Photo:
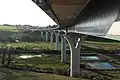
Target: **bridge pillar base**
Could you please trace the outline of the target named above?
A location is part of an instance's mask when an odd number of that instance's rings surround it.
[[[66,37],[68,41],[70,48],[71,53],[71,57],[70,60],[71,58],[70,63],[70,76],[72,77],[76,77],[81,75],[81,74],[80,70],[81,72],[80,67],[80,54],[81,46],[86,36],[84,35],[77,34],[71,33],[70,33],[66,35]]]

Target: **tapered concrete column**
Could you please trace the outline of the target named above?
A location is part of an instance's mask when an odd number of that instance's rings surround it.
[[[53,34],[55,33],[51,32],[51,38],[50,42],[53,43]]]
[[[56,50],[59,50],[59,33],[56,33]]]
[[[65,35],[61,35],[61,62],[64,62],[62,63],[67,62],[67,59],[66,56],[67,58],[66,53],[66,40],[64,36]]]
[[[44,38],[43,31],[41,31],[41,38],[43,41]]]
[[[46,32],[46,42],[48,42],[48,34],[50,33]]]
[[[71,34],[67,34],[66,37],[68,41],[70,48],[71,54],[70,67],[70,75],[71,77],[80,76],[81,73],[80,70],[81,72],[80,67],[80,52],[82,43],[84,40],[86,36],[84,35],[82,35],[70,33]]]

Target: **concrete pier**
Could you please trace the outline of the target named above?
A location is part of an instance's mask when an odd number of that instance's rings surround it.
[[[48,42],[48,36],[49,32],[46,32],[46,42]]]
[[[56,33],[56,50],[59,50],[59,35],[60,37],[59,33]]]
[[[62,63],[67,62],[67,61],[66,48],[66,39],[63,34],[62,36],[61,34],[61,62],[64,62]]]
[[[51,32],[50,41],[52,44],[53,42],[54,35],[53,34],[55,33]]]
[[[71,53],[71,57],[70,60],[71,58],[70,65],[70,75],[71,77],[80,76],[81,73],[80,70],[81,72],[80,67],[80,54],[81,46],[86,36],[83,35],[70,33],[71,34],[67,34],[66,37],[68,41],[70,48]]]

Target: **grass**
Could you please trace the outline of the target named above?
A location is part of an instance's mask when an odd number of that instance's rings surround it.
[[[6,78],[9,80],[86,80],[88,79],[80,78],[73,78],[66,76],[57,75],[53,74],[50,74],[38,73],[26,71],[19,71],[14,70],[10,71],[10,72],[7,76]]]
[[[95,44],[114,44],[112,45],[116,44],[120,44],[120,42],[113,42],[115,41],[111,42],[106,42],[100,41],[102,42],[95,41],[97,42],[93,41],[86,41],[84,42],[90,44],[88,43],[92,44],[90,43]]]
[[[37,57],[29,58],[25,59],[19,58],[19,55],[12,55],[12,61],[15,62],[11,64],[18,66],[23,66],[36,67],[42,69],[50,68],[51,69],[58,69],[67,70],[68,67],[69,69],[69,65],[65,64],[66,63],[61,63],[60,60],[60,54],[54,55],[56,54],[43,54],[45,53],[41,54],[43,56],[41,57]]]
[[[69,69],[69,65],[67,64],[61,63],[60,60],[60,54],[49,54],[49,53],[47,54],[41,53],[42,57],[37,57],[26,59],[22,59],[18,57],[23,54],[16,54],[12,55],[12,61],[11,65],[18,66],[22,67],[25,66],[28,68],[28,67],[39,68],[45,71],[47,69],[54,69],[52,70],[58,69],[65,70],[63,71],[67,70],[68,67]],[[26,79],[35,80],[82,80],[82,78],[72,78],[64,76],[57,75],[53,74],[46,74],[38,73],[23,71],[18,71],[20,72],[12,70],[12,74],[10,75],[9,73],[8,77],[9,79],[7,80],[28,80]],[[97,49],[104,50],[112,51],[113,50],[119,47],[120,47],[119,42],[117,45],[116,41],[114,44],[114,42],[110,43],[102,42],[91,42],[87,41],[82,45],[87,46],[87,47],[84,47],[86,51],[88,51],[89,54],[91,49],[92,50],[96,52],[97,52]],[[25,49],[31,50],[29,49],[37,48],[47,50],[49,50],[47,49],[51,50],[55,49],[55,44],[39,42],[31,43],[26,42],[22,42],[20,43],[8,43],[8,44],[6,43],[5,45],[11,45],[13,47],[17,46],[18,47],[22,47],[20,48],[27,50]],[[120,74],[118,73],[119,74],[115,74],[111,72],[110,71],[110,75],[117,76],[119,76]],[[90,50],[88,47],[91,47]],[[112,80],[116,80],[118,79],[114,79]],[[0,45],[2,44],[1,42]],[[89,75],[91,75],[90,73]],[[98,80],[97,78],[96,80]],[[98,77],[99,79],[99,76]]]
[[[85,41],[83,45],[94,48],[103,50],[107,50],[107,51],[111,52],[119,48],[120,46],[120,42],[97,42],[89,41]]]
[[[52,69],[67,69],[69,65],[64,64],[60,62],[60,54],[55,54],[57,55],[53,54],[51,54],[47,53],[49,54],[39,53],[43,56],[41,57],[36,57],[27,59],[23,59],[19,58],[20,55],[15,53],[15,54],[12,55],[11,58],[12,56],[11,60],[16,63],[10,63],[16,66],[22,66],[20,67],[24,66],[33,67],[37,67],[41,69],[51,68]],[[37,42],[33,43],[27,42],[21,42],[19,43],[5,43],[7,44],[0,43],[0,48],[4,48],[7,49],[8,45],[10,45],[12,49],[19,48],[24,50],[28,50],[35,49],[35,48],[41,50],[55,50],[55,45],[50,43],[44,42]]]
[[[0,31],[5,31],[14,32],[18,32],[19,30],[19,29],[13,26],[0,26]]]
[[[2,49],[3,48],[7,48],[9,44],[10,48],[15,49],[20,48],[18,49],[29,50],[33,49],[46,50],[55,50],[55,44],[53,44],[46,42],[21,42],[17,43],[0,43],[0,48]]]

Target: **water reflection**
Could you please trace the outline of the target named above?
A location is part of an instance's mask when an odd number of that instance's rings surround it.
[[[81,56],[81,60],[99,60],[101,59],[97,56]]]
[[[113,64],[111,64],[103,59],[102,60],[103,56],[102,58],[100,56],[96,55],[84,55],[86,56],[81,56],[81,59],[84,65],[88,66],[95,69],[105,69],[110,68],[108,69],[112,68],[116,68],[115,67],[111,65]]]
[[[88,63],[91,68],[100,69],[101,69],[114,68],[116,68],[109,63],[107,62],[95,62],[93,63]]]
[[[30,58],[37,57],[43,57],[40,55],[22,55],[18,57],[24,59]]]

